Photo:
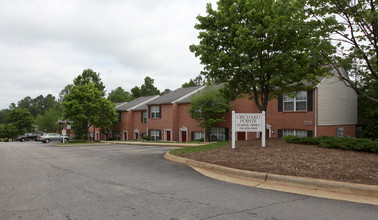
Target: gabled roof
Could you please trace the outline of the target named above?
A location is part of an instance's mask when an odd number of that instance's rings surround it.
[[[155,99],[159,97],[159,96],[155,95],[157,96],[150,96],[140,97],[136,99],[129,102],[127,102],[117,105],[115,108],[116,111],[127,111],[134,110],[143,105],[144,105],[150,101]]]
[[[180,101],[180,100],[192,95],[193,94],[198,93],[196,92],[203,88],[202,86],[193,86],[195,87],[191,87],[181,88],[177,89],[156,99],[155,99],[147,104],[150,105],[169,104]]]
[[[199,90],[184,98],[179,100],[178,103],[181,104],[189,104],[193,101],[191,101],[192,96],[194,96],[202,93],[203,90],[202,89],[206,87],[204,87],[200,90]],[[218,84],[213,86],[212,85],[212,89],[219,89],[225,84]]]

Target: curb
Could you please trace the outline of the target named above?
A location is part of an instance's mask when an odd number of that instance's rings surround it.
[[[303,177],[297,177],[265,173],[236,169],[202,162],[173,155],[168,152],[164,155],[164,158],[171,161],[188,165],[197,171],[205,175],[216,179],[243,185],[266,189],[319,197],[324,198],[334,199],[369,204],[378,206],[378,186],[372,185],[357,184],[311,178]]]
[[[209,144],[207,143],[200,144],[196,144],[178,143],[166,143],[168,142],[160,143],[142,142],[131,142],[113,141],[101,141],[101,143],[118,144],[135,145],[153,146],[157,146],[174,147],[186,147],[199,146]]]

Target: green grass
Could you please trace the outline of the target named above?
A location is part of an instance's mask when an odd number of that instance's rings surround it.
[[[229,142],[217,142],[215,143],[211,143],[206,145],[189,147],[182,148],[173,150],[169,152],[170,154],[175,155],[179,155],[184,154],[197,152],[209,150],[219,148],[225,147]]]

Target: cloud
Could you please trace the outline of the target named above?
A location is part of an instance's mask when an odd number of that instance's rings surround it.
[[[0,0],[0,94],[0,109],[8,107],[10,103],[18,101],[27,96],[35,97],[41,94],[45,96],[50,93],[57,97],[60,91],[85,69],[90,68],[100,73],[108,92],[119,86],[129,90],[136,85],[140,86],[144,82],[144,77],[149,76],[155,79],[155,85],[161,90],[178,88],[185,82],[199,74],[202,68],[198,60],[189,50],[189,45],[198,42],[197,38],[198,32],[193,28],[196,22],[196,15],[205,13],[206,0],[161,0],[157,1],[147,0],[112,0],[108,1],[92,0]]]

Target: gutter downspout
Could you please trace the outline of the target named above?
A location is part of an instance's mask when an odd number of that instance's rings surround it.
[[[316,85],[315,90],[315,127],[314,136],[317,137],[317,126],[318,128],[317,123],[317,111],[318,107],[317,102],[318,91],[318,87]]]

